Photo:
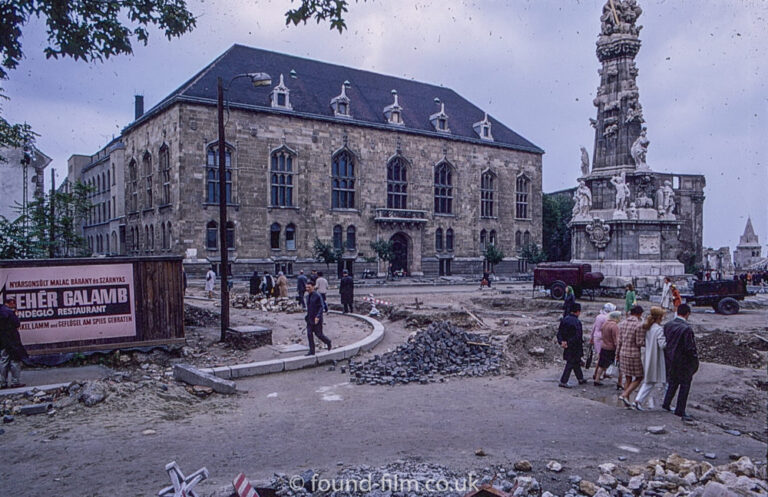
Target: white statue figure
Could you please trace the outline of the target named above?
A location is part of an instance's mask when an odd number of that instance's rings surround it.
[[[584,180],[579,180],[579,185],[574,195],[574,201],[575,203],[573,211],[574,217],[589,218],[589,213],[592,206],[592,195],[590,189],[585,184]]]
[[[663,216],[664,210],[664,191],[662,186],[655,193],[655,207],[658,212],[660,217]]]
[[[582,145],[581,150],[581,166],[582,176],[587,176],[589,173],[589,156],[587,151]]]
[[[662,188],[663,194],[663,208],[665,217],[671,217],[672,214],[675,207],[674,190],[673,190],[671,181],[666,180]]]
[[[636,206],[635,202],[631,202],[629,207],[627,210],[628,219],[635,220],[639,218],[638,210]]]
[[[637,169],[649,169],[646,163],[647,148],[650,142],[646,135],[647,128],[643,127],[639,137],[635,141],[631,147],[630,152],[633,159],[636,165]]]
[[[636,206],[639,208],[653,208],[653,200],[648,197],[644,191],[641,191],[636,197]]]
[[[612,177],[611,182],[614,186],[616,190],[615,205],[615,210],[624,212],[627,200],[630,194],[629,188],[625,180],[625,173],[623,172],[618,175]]]

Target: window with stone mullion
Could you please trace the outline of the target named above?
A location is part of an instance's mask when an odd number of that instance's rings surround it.
[[[524,219],[528,219],[528,207],[529,181],[526,177],[522,176],[516,180],[516,218]]]
[[[148,153],[144,155],[143,161],[145,180],[145,189],[146,187],[145,196],[145,208],[151,208],[153,204],[153,183],[152,164],[151,157]]]
[[[272,154],[271,163],[271,205],[278,207],[293,207],[293,157],[285,152],[276,152]]]
[[[168,147],[164,145],[160,150],[159,159],[160,164],[159,164],[163,182],[163,187],[161,203],[165,205],[170,203],[170,163]]]
[[[452,214],[452,202],[453,198],[452,185],[452,174],[450,165],[443,163],[436,166],[434,177],[434,209],[435,213],[444,214]]]
[[[218,159],[218,150],[214,147],[209,147],[207,156],[206,175],[206,203],[219,203],[219,182]],[[231,159],[231,152],[226,149],[225,156],[225,161],[226,173],[225,177],[226,185],[226,199],[227,203],[232,203],[232,182]]]
[[[351,209],[355,209],[355,186],[354,163],[350,154],[346,152],[342,152],[333,158],[332,167],[332,208]]]
[[[494,177],[492,173],[487,172],[482,175],[481,182],[481,217],[493,217],[494,207]]]
[[[407,186],[406,167],[403,161],[399,158],[395,158],[387,165],[387,208],[394,209],[407,209]]]

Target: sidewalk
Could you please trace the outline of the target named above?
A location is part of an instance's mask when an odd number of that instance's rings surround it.
[[[105,366],[97,365],[87,365],[79,367],[60,367],[33,369],[22,367],[21,380],[26,386],[20,389],[11,388],[0,390],[0,396],[18,393],[29,390],[35,387],[39,387],[63,384],[68,384],[74,381],[94,380],[106,377],[113,371]]]

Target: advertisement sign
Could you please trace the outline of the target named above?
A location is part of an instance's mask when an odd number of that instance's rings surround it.
[[[0,268],[0,289],[4,295],[15,296],[17,304],[16,313],[22,323],[19,332],[23,343],[27,345],[121,337],[132,337],[136,336],[133,270],[132,264],[100,264],[96,265],[83,265],[13,268]]]

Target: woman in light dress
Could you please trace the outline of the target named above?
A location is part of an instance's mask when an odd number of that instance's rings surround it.
[[[652,393],[655,387],[660,386],[663,392],[666,382],[666,373],[665,354],[666,340],[662,323],[665,312],[661,307],[652,306],[642,328],[646,331],[644,362],[644,380],[633,404],[634,408],[640,411],[644,410],[644,402],[648,400],[648,406],[653,409],[653,398]]]
[[[606,303],[603,307],[600,313],[596,318],[591,331],[590,342],[594,349],[594,356],[598,358],[598,362],[602,345],[602,333],[601,329],[603,325],[608,318],[608,314],[616,309],[615,305],[611,303]],[[601,382],[602,372],[597,365],[593,377],[593,382]]]
[[[671,287],[672,285],[670,277],[665,277],[661,297],[661,307],[665,310],[669,310],[671,302]]]

